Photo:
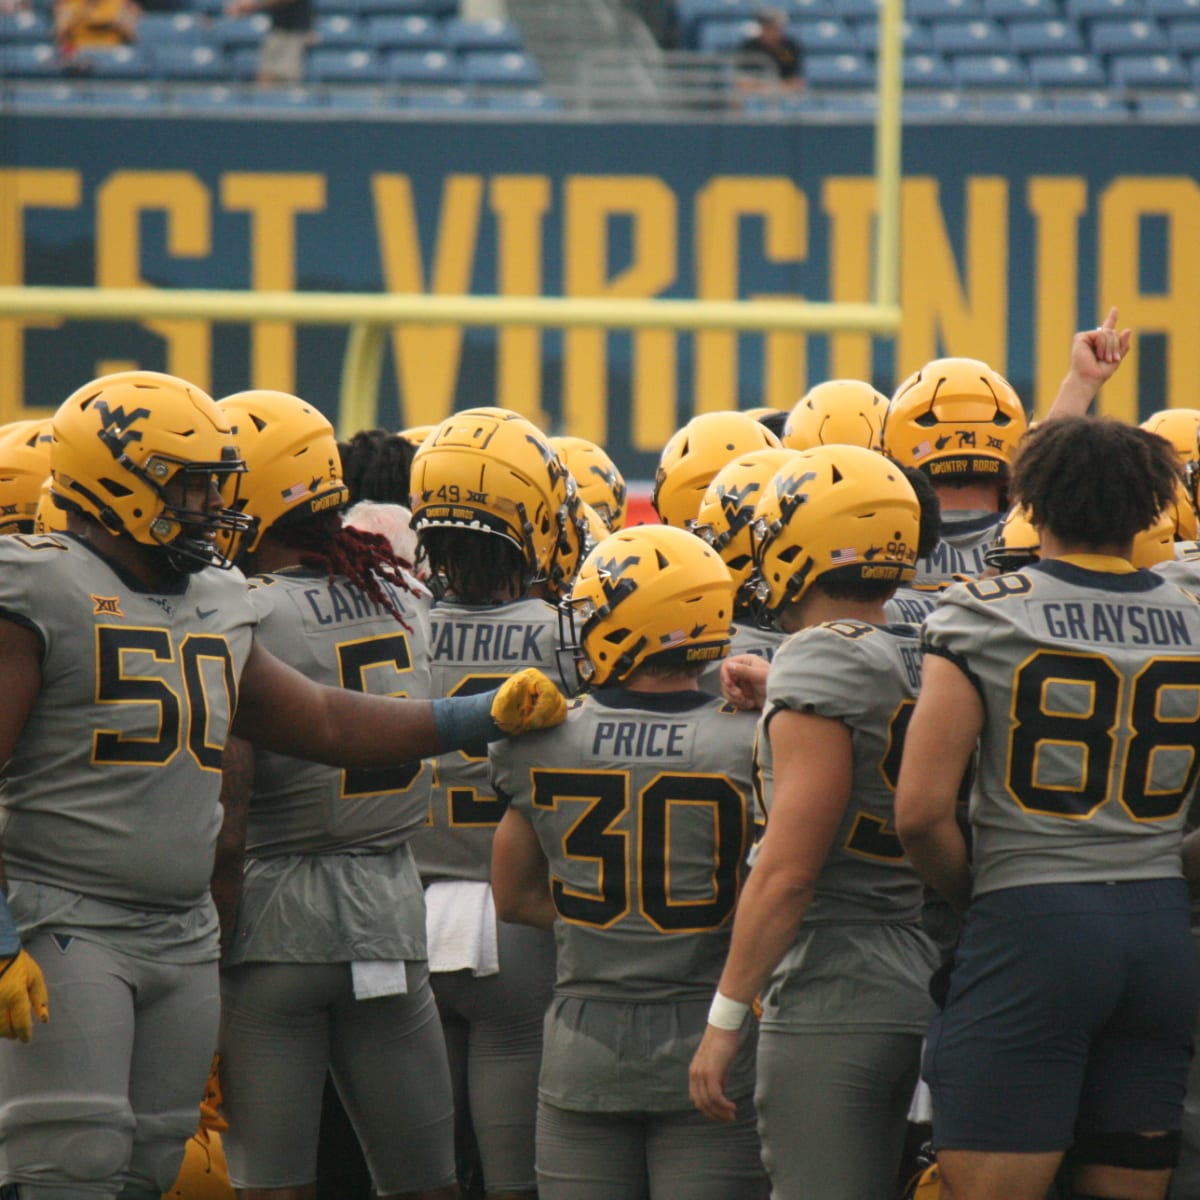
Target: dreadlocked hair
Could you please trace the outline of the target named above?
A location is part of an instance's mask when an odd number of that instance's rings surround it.
[[[1047,528],[1064,542],[1093,546],[1124,545],[1149,526],[1175,497],[1183,475],[1175,451],[1163,437],[1108,417],[1076,417],[1045,422],[1026,434],[1020,443],[1013,468],[1011,488],[1015,500],[1027,507],[1032,525]]]
[[[467,604],[487,604],[516,595],[525,596],[531,582],[529,569],[521,552],[508,540],[491,533],[466,528],[432,527],[419,531],[420,552],[431,573],[431,585],[439,596],[451,596]]]
[[[403,561],[396,557],[386,537],[344,525],[339,511],[321,513],[294,523],[277,523],[270,531],[280,543],[297,552],[302,566],[324,570],[330,583],[338,576],[344,577],[367,596],[389,612],[408,632],[412,631],[381,580],[401,591],[414,595],[418,594],[405,576]]]
[[[347,442],[338,442],[343,478],[349,489],[351,504],[363,500],[371,500],[408,505],[411,469],[415,448],[403,437],[378,428],[358,432]]]

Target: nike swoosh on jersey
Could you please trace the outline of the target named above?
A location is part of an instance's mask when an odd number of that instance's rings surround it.
[[[204,620],[214,615],[218,610],[218,608],[204,609],[197,607],[196,612],[199,619]]]

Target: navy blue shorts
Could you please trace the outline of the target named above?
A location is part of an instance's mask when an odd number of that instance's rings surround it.
[[[1200,973],[1190,933],[1188,895],[1182,879],[1139,882],[1027,886],[988,893],[973,901],[964,922],[944,1007],[932,1020],[923,1071],[934,1098],[934,1142],[939,1148],[1028,1153],[1066,1150],[1079,1134],[1166,1131],[1180,1128],[1200,985]]]

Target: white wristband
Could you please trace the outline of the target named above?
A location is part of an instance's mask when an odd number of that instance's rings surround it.
[[[751,1005],[731,999],[718,991],[714,995],[708,1015],[708,1024],[720,1029],[731,1031],[740,1031]]]

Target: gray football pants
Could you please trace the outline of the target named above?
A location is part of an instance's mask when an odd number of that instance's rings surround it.
[[[771,1179],[773,1200],[817,1200],[826,1196],[844,1200],[877,1200],[893,1194],[906,1132],[907,1113],[919,1071],[922,1038],[917,1034],[887,1033],[788,1033],[759,1029],[756,1100],[764,1161]]]
[[[0,1181],[20,1183],[22,1200],[109,1200],[123,1191],[159,1195],[175,1181],[188,1140],[198,1127],[200,1102],[216,1042],[219,1002],[216,962],[182,965],[131,957],[101,943],[41,933],[25,946],[43,971],[50,994],[50,1022],[36,1026],[30,1044],[0,1040]]]

